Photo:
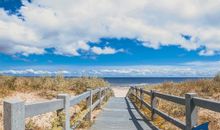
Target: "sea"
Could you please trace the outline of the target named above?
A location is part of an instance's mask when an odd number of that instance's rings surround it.
[[[124,86],[122,87],[126,86],[145,85],[149,85],[162,83],[167,82],[177,82],[175,83],[182,82],[191,80],[206,79],[210,79],[210,77],[103,77],[104,80],[110,83],[110,86]]]

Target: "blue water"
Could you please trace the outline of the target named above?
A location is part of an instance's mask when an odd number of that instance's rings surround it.
[[[122,86],[137,85],[154,84],[162,83],[167,82],[181,82],[189,80],[208,79],[205,77],[105,77],[104,80],[109,82],[111,86]]]

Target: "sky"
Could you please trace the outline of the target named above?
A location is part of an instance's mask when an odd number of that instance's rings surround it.
[[[220,0],[168,0],[102,0],[4,0],[0,0],[0,74],[7,75],[32,76],[44,76],[62,74],[66,76],[84,76],[119,77],[123,76],[128,77],[211,77],[220,71]]]

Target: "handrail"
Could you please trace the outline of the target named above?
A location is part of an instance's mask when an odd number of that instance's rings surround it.
[[[201,98],[197,97],[195,93],[189,93],[185,94],[185,98],[183,97],[176,96],[167,94],[159,93],[161,92],[143,90],[143,88],[131,87],[130,86],[129,94],[132,94],[136,99],[137,100],[141,102],[141,106],[143,105],[146,107],[150,110],[151,110],[151,117],[152,121],[155,117],[155,113],[171,123],[180,128],[186,130],[191,130],[198,124],[196,124],[198,119],[197,118],[197,112],[198,107],[200,107],[211,110],[216,112],[220,112],[220,102],[215,101]],[[186,119],[185,123],[182,122],[157,109],[157,105],[156,107],[158,101],[157,98],[163,99],[169,101],[182,105],[184,105],[186,110]],[[150,104],[144,101],[143,96],[145,94],[148,94],[146,95],[150,96],[151,100]],[[139,91],[139,96],[138,94]]]
[[[200,107],[208,109],[216,112],[220,112],[220,102],[215,101],[211,100],[204,99],[196,97],[192,99],[195,105]]]
[[[144,90],[142,88],[142,92],[150,96],[151,94],[151,92],[150,91]]]
[[[154,92],[154,94],[155,96],[160,98],[163,99],[173,102],[178,104],[185,105],[185,99],[182,97],[172,95],[164,94],[158,92]]]
[[[82,118],[86,116],[86,120],[90,121],[93,119],[91,118],[92,110],[95,108],[99,105],[101,107],[102,100],[108,95],[106,94],[109,89],[110,88],[106,87],[104,88],[99,88],[92,90],[91,89],[79,95],[70,97],[68,94],[59,94],[56,99],[55,99],[48,101],[32,103],[26,103],[26,105],[23,101],[17,100],[6,100],[3,102],[4,112],[3,116],[4,124],[4,130],[25,130],[25,118],[34,116],[50,112],[57,111],[58,113],[62,111],[65,113],[65,117],[64,130],[68,130],[71,128],[70,123],[70,119],[69,108],[79,103],[84,100],[88,101],[87,102],[87,107],[86,112]],[[98,92],[98,98],[93,104],[92,99],[93,95],[97,94]],[[77,123],[74,127],[78,125]]]
[[[90,92],[88,91],[86,92],[85,92],[79,95],[71,97],[70,100],[70,105],[73,106],[79,103],[84,99],[88,98],[90,96]]]
[[[25,104],[25,117],[30,117],[42,114],[49,112],[55,111],[60,109],[64,108],[64,107],[63,103],[64,104],[62,99],[54,99],[56,100],[41,102],[35,103]]]

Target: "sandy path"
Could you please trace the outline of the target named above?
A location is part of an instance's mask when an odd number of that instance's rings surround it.
[[[112,87],[112,89],[114,93],[115,97],[126,97],[127,93],[129,89],[129,87]]]

